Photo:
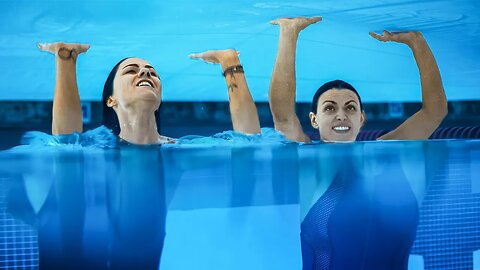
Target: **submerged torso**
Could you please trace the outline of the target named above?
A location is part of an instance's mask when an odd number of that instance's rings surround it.
[[[415,238],[415,234],[418,221],[418,208],[417,201],[410,187],[398,165],[387,165],[383,172],[369,180],[359,174],[355,173],[355,168],[344,164],[334,178],[328,188],[307,213],[301,225],[302,256],[304,269],[407,269],[409,252]]]

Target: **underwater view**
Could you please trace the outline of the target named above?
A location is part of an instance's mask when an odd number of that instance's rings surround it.
[[[389,142],[361,142],[353,144],[310,145],[245,143],[241,146],[190,145],[165,147],[122,147],[118,149],[103,149],[75,144],[59,146],[18,148],[0,154],[1,184],[2,250],[7,249],[8,255],[1,256],[4,269],[133,269],[302,269],[323,269],[421,269],[478,269],[478,252],[480,241],[480,182],[480,145],[478,141],[451,141]],[[315,232],[323,222],[328,222],[327,238]],[[329,246],[329,253],[319,253],[323,245]],[[329,210],[318,212],[325,203]],[[363,253],[355,252],[361,246]]]

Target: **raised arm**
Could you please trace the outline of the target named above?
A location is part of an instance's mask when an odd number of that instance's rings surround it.
[[[380,41],[392,41],[408,45],[412,51],[418,67],[420,75],[422,92],[422,108],[398,127],[392,131],[378,138],[378,140],[417,140],[428,139],[441,123],[448,112],[446,98],[439,70],[432,52],[423,36],[420,32],[407,32],[391,33],[385,30],[381,36],[374,33],[370,33],[371,36]]]
[[[310,142],[310,138],[305,134],[295,111],[296,83],[296,71],[295,67],[296,57],[296,45],[300,31],[304,29],[308,26],[321,20],[321,17],[314,17],[310,18],[301,17],[297,18],[283,18],[270,22],[280,26],[280,33],[277,54],[271,79],[269,93],[269,103],[273,118],[275,129],[284,134],[287,139],[302,142]]]
[[[40,50],[49,52],[55,55],[56,61],[56,77],[53,106],[52,134],[56,135],[61,134],[69,134],[75,132],[83,132],[82,113],[76,78],[76,62],[78,55],[88,50],[90,46],[86,44],[70,44],[59,42],[57,43],[51,43],[37,44]]]
[[[190,57],[194,59],[200,59],[208,63],[220,64],[224,73],[225,79],[228,89],[230,111],[232,120],[233,130],[248,134],[255,134],[260,133],[260,125],[257,110],[249,90],[243,70],[243,68],[240,64],[237,51],[229,49],[230,50],[212,50],[196,54],[191,54]]]

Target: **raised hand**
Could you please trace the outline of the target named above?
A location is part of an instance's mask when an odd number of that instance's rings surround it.
[[[372,37],[380,41],[385,42],[393,41],[394,42],[403,43],[409,45],[411,45],[423,37],[421,33],[417,31],[395,32],[390,32],[386,30],[385,29],[381,35],[371,32],[369,33]]]
[[[90,48],[90,44],[68,43],[60,42],[57,42],[53,43],[38,43],[37,46],[41,51],[44,51],[49,52],[63,59],[69,59],[71,58],[76,59],[78,55],[85,52]]]
[[[52,116],[52,134],[56,135],[61,134],[69,134],[73,132],[82,132],[83,128],[82,113],[76,75],[76,60],[79,54],[86,52],[91,46],[87,44],[57,42],[55,43],[38,43],[37,46],[41,51],[45,51],[55,55],[56,67],[57,71],[56,74],[55,89]]]
[[[322,17],[298,17],[294,18],[282,18],[270,21],[271,24],[278,25],[283,28],[283,27],[287,27],[290,28],[298,33],[310,25],[318,22],[322,20]]]
[[[188,55],[192,59],[197,59],[202,60],[207,63],[217,64],[222,63],[228,59],[237,58],[238,58],[239,54],[241,54],[237,51],[232,49],[228,49],[226,50],[211,50],[200,53],[196,53]]]
[[[370,35],[374,38],[380,41],[387,42],[391,41],[405,44],[409,46],[412,51],[419,70],[421,83],[422,95],[422,108],[398,127],[390,132],[378,138],[378,140],[421,140],[428,139],[431,134],[436,130],[448,112],[447,102],[439,70],[432,52],[426,41],[421,33],[416,31],[400,32],[391,32],[384,30],[382,35],[371,32]]]

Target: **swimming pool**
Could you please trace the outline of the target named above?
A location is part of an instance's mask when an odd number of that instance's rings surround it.
[[[91,43],[89,53],[79,58],[78,81],[82,101],[101,101],[100,90],[111,68],[123,57],[135,56],[147,59],[157,68],[164,85],[163,101],[227,101],[228,97],[218,68],[188,58],[188,54],[213,49],[236,48],[240,53],[254,101],[268,101],[267,93],[278,41],[278,27],[270,25],[269,21],[280,17],[311,16],[323,16],[323,22],[303,32],[299,39],[297,80],[298,88],[297,101],[310,102],[314,92],[323,82],[339,78],[348,81],[359,90],[365,102],[410,102],[419,100],[418,90],[420,86],[417,69],[409,51],[406,47],[378,43],[368,35],[368,31],[399,30],[421,30],[431,46],[439,65],[449,101],[466,100],[479,100],[477,87],[480,83],[478,65],[480,57],[478,2],[474,0],[465,0],[452,2],[439,0],[421,1],[384,0],[346,1],[318,0],[286,1],[255,1],[247,0],[226,4],[215,1],[144,1],[138,2],[106,0],[99,3],[64,0],[59,4],[56,0],[24,1],[2,0],[0,14],[0,62],[12,67],[22,66],[22,72],[7,68],[1,75],[0,100],[53,100],[55,62],[51,56],[39,52],[35,43],[61,41]],[[18,81],[29,81],[29,87],[23,87]]]
[[[46,147],[41,150],[23,149],[0,152],[0,268],[32,266],[84,269],[88,267],[137,268],[184,269],[300,269],[302,264],[300,229],[301,222],[326,189],[324,179],[336,177],[367,194],[377,194],[368,198],[381,211],[396,206],[392,224],[383,224],[385,228],[402,226],[410,222],[401,217],[415,216],[416,212],[401,206],[413,203],[419,207],[418,225],[414,227],[416,236],[410,256],[409,269],[480,269],[480,140],[433,140],[423,141],[358,142],[349,144],[324,144],[300,145],[291,143],[268,145],[189,145],[169,147],[147,147],[123,146],[117,149],[102,149],[76,146]],[[369,222],[375,236],[383,227]],[[392,243],[382,243],[373,249],[386,249]],[[360,224],[345,224],[353,228]]]
[[[339,268],[352,269],[338,262],[374,266],[398,252],[397,245],[410,252],[409,269],[480,269],[480,203],[479,142],[463,140],[300,145],[282,142],[271,143],[219,141],[213,144],[148,147],[121,146],[111,149],[78,144],[73,140],[42,147],[21,147],[0,153],[0,269],[20,268],[103,269],[300,269],[316,243],[342,247],[329,255]],[[168,136],[179,137],[189,134],[210,135],[230,127],[225,86],[219,69],[188,58],[189,53],[215,49],[233,48],[239,50],[254,100],[263,103],[263,126],[272,126],[268,98],[268,89],[278,41],[278,27],[269,24],[270,20],[286,16],[323,16],[323,22],[302,32],[298,45],[297,102],[310,102],[315,89],[325,81],[340,78],[353,83],[371,108],[366,129],[389,129],[411,111],[404,104],[420,101],[418,73],[410,51],[406,47],[380,44],[368,35],[368,31],[397,30],[417,30],[423,33],[435,53],[448,99],[455,117],[447,126],[476,125],[479,106],[467,106],[468,100],[478,100],[480,44],[478,1],[412,1],[390,0],[342,1],[239,1],[226,4],[218,1],[51,1],[0,1],[0,60],[4,65],[0,87],[0,115],[1,133],[0,150],[17,144],[16,139],[25,130],[50,130],[55,68],[52,56],[38,51],[35,43],[59,41],[91,43],[92,48],[78,60],[78,77],[85,129],[100,126],[101,88],[111,67],[125,56],[145,57],[156,67],[162,78],[164,103],[179,102],[163,114],[162,129]],[[313,241],[309,230],[320,225],[329,229],[320,241]],[[304,106],[303,127],[309,126],[309,106]],[[359,246],[366,252],[360,255],[350,251]],[[215,102],[211,111],[207,102]]]

